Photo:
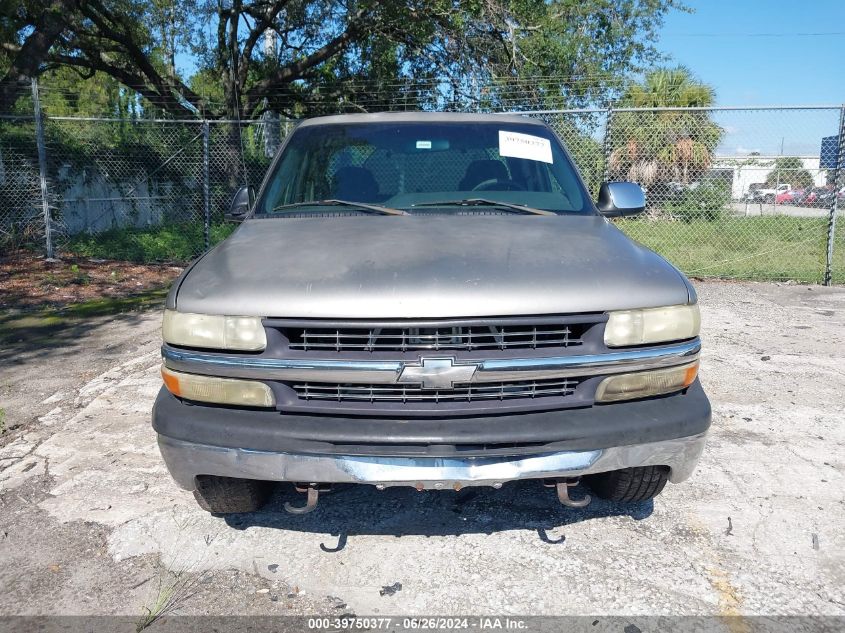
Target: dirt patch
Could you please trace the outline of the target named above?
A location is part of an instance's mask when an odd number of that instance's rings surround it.
[[[168,286],[181,271],[181,267],[164,264],[138,264],[129,262],[69,257],[54,261],[47,261],[40,256],[22,250],[11,255],[0,257],[0,310],[25,312],[48,310],[59,310],[68,305],[104,299],[119,299],[133,296]]]

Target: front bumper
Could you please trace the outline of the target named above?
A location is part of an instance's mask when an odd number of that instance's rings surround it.
[[[476,485],[495,485],[517,479],[572,477],[630,467],[653,465],[669,466],[671,482],[683,481],[692,473],[703,449],[711,415],[710,405],[698,381],[685,392],[659,398],[572,409],[493,416],[431,419],[395,419],[285,414],[277,411],[246,410],[185,403],[162,388],[154,407],[153,426],[158,433],[160,449],[170,472],[180,486],[191,491],[196,475],[213,475],[277,481],[316,483],[366,483],[385,486],[406,485],[434,489]]]
[[[459,489],[470,486],[501,486],[504,482],[526,479],[573,477],[637,466],[664,465],[670,467],[670,481],[676,483],[684,480],[692,474],[705,445],[705,433],[694,436],[643,444],[585,451],[563,451],[544,455],[479,458],[386,457],[354,455],[319,455],[280,453],[203,445],[159,436],[159,447],[171,474],[179,486],[188,490],[195,489],[195,476],[204,474],[262,480],[313,483],[349,483],[372,484],[379,487],[412,486],[418,489]]]

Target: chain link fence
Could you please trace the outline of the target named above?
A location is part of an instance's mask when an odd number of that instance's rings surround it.
[[[236,190],[245,184],[258,185],[291,122],[272,121],[159,121],[51,117],[43,120],[45,167],[50,222],[45,222],[36,144],[35,118],[6,118],[0,124],[0,245],[4,250],[45,245],[49,230],[53,255],[73,254],[95,258],[140,261],[189,261],[228,234],[233,227],[223,222],[223,213]]]
[[[631,180],[646,188],[648,205],[644,216],[617,221],[619,228],[667,258],[691,276],[845,283],[845,228],[839,218],[845,208],[845,148],[845,107],[810,107],[609,109],[533,113],[543,118],[565,142],[594,195],[603,180]]]
[[[641,217],[616,221],[622,230],[661,254],[691,276],[845,283],[845,223],[839,218],[845,205],[845,135],[842,131],[845,107],[768,108],[596,109],[521,112],[545,120],[564,141],[593,195],[605,180],[634,180],[647,190],[648,209]],[[141,261],[188,261],[228,235],[233,227],[222,219],[234,192],[245,183],[257,188],[276,150],[295,122],[269,117],[254,121],[133,120],[30,116],[0,118],[0,250],[28,247],[48,250],[48,238],[54,255]],[[43,168],[39,161],[38,124],[43,131]]]
[[[12,119],[0,120],[0,248],[7,250],[18,248],[25,244],[43,244],[45,239],[45,226],[40,186],[36,136],[34,119],[22,120]]]

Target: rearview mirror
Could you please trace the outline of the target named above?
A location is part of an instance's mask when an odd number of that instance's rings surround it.
[[[229,211],[224,216],[225,220],[233,222],[242,222],[250,210],[254,197],[252,189],[245,186],[239,189],[235,194],[230,205]]]
[[[619,217],[639,214],[644,210],[646,205],[645,194],[640,186],[631,182],[606,182],[601,185],[596,206],[600,213],[606,217]]]

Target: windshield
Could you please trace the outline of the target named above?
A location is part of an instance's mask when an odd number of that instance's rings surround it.
[[[574,168],[552,132],[543,126],[495,121],[491,122],[419,123],[365,123],[306,126],[293,132],[257,206],[257,214],[289,213],[292,204],[301,212],[301,203],[335,200],[364,203],[417,212],[468,211],[462,201],[483,201],[485,206],[516,205],[569,214],[594,212]],[[483,212],[478,203],[472,209]]]

